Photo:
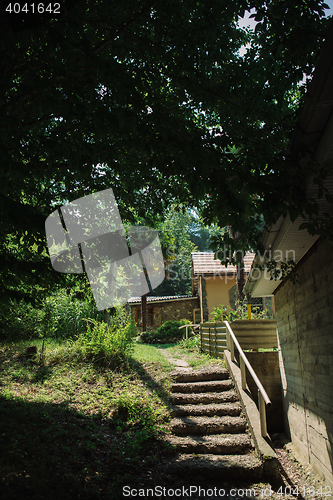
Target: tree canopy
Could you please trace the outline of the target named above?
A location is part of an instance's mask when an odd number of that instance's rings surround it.
[[[293,3],[286,0],[204,0],[136,0],[120,3],[114,0],[84,0],[76,2],[61,2],[62,16],[50,15],[49,20],[25,27],[12,24],[2,11],[0,50],[0,80],[2,91],[0,105],[0,126],[1,180],[0,184],[2,295],[8,297],[32,292],[36,284],[45,287],[55,279],[47,254],[44,227],[45,219],[57,206],[108,186],[113,188],[123,218],[132,222],[134,212],[147,223],[156,216],[161,217],[171,203],[185,203],[199,208],[206,222],[231,227],[231,234],[242,235],[232,244],[255,248],[263,224],[272,222],[288,210],[293,217],[308,210],[308,204],[294,179],[305,174],[288,158],[288,146],[295,123],[297,110],[303,99],[306,87],[299,81],[311,75],[328,27],[323,0],[304,0]],[[237,20],[253,8],[257,23],[255,31],[240,28]]]

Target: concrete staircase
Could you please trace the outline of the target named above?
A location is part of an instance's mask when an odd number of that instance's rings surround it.
[[[170,423],[171,434],[168,441],[177,450],[178,454],[173,460],[169,461],[169,468],[188,475],[204,474],[210,477],[214,476],[230,478],[256,480],[261,478],[263,472],[262,461],[255,456],[246,419],[243,414],[242,407],[227,369],[215,365],[192,371],[176,371],[172,374],[174,382],[171,386],[171,397],[173,418]]]

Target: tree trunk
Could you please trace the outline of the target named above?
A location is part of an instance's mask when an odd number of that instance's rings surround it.
[[[141,309],[142,327],[142,331],[145,332],[147,328],[147,294],[143,294],[145,295],[142,295],[141,304]]]
[[[244,299],[243,286],[244,288],[245,283],[244,266],[244,262],[240,262],[242,263],[237,264],[237,285],[239,297],[242,302]]]

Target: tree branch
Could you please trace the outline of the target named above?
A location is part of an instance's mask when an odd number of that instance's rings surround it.
[[[146,12],[146,11],[151,9],[155,3],[155,1],[151,2],[150,2],[139,11],[136,16],[133,17],[126,22],[117,30],[115,35],[113,35],[106,40],[104,41],[95,48],[92,52],[94,55],[98,52],[103,48],[113,41],[123,33],[127,30],[128,27],[132,24]]]

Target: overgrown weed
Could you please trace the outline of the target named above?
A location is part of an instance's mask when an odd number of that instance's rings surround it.
[[[128,364],[128,360],[129,356],[133,350],[133,341],[136,335],[136,327],[131,321],[129,315],[126,315],[120,307],[115,312],[108,323],[104,322],[100,322],[94,319],[87,320],[87,327],[85,331],[79,334],[75,340],[70,339],[48,355],[49,364],[53,364],[65,362],[73,362],[78,363],[88,361],[105,367],[113,370]]]

